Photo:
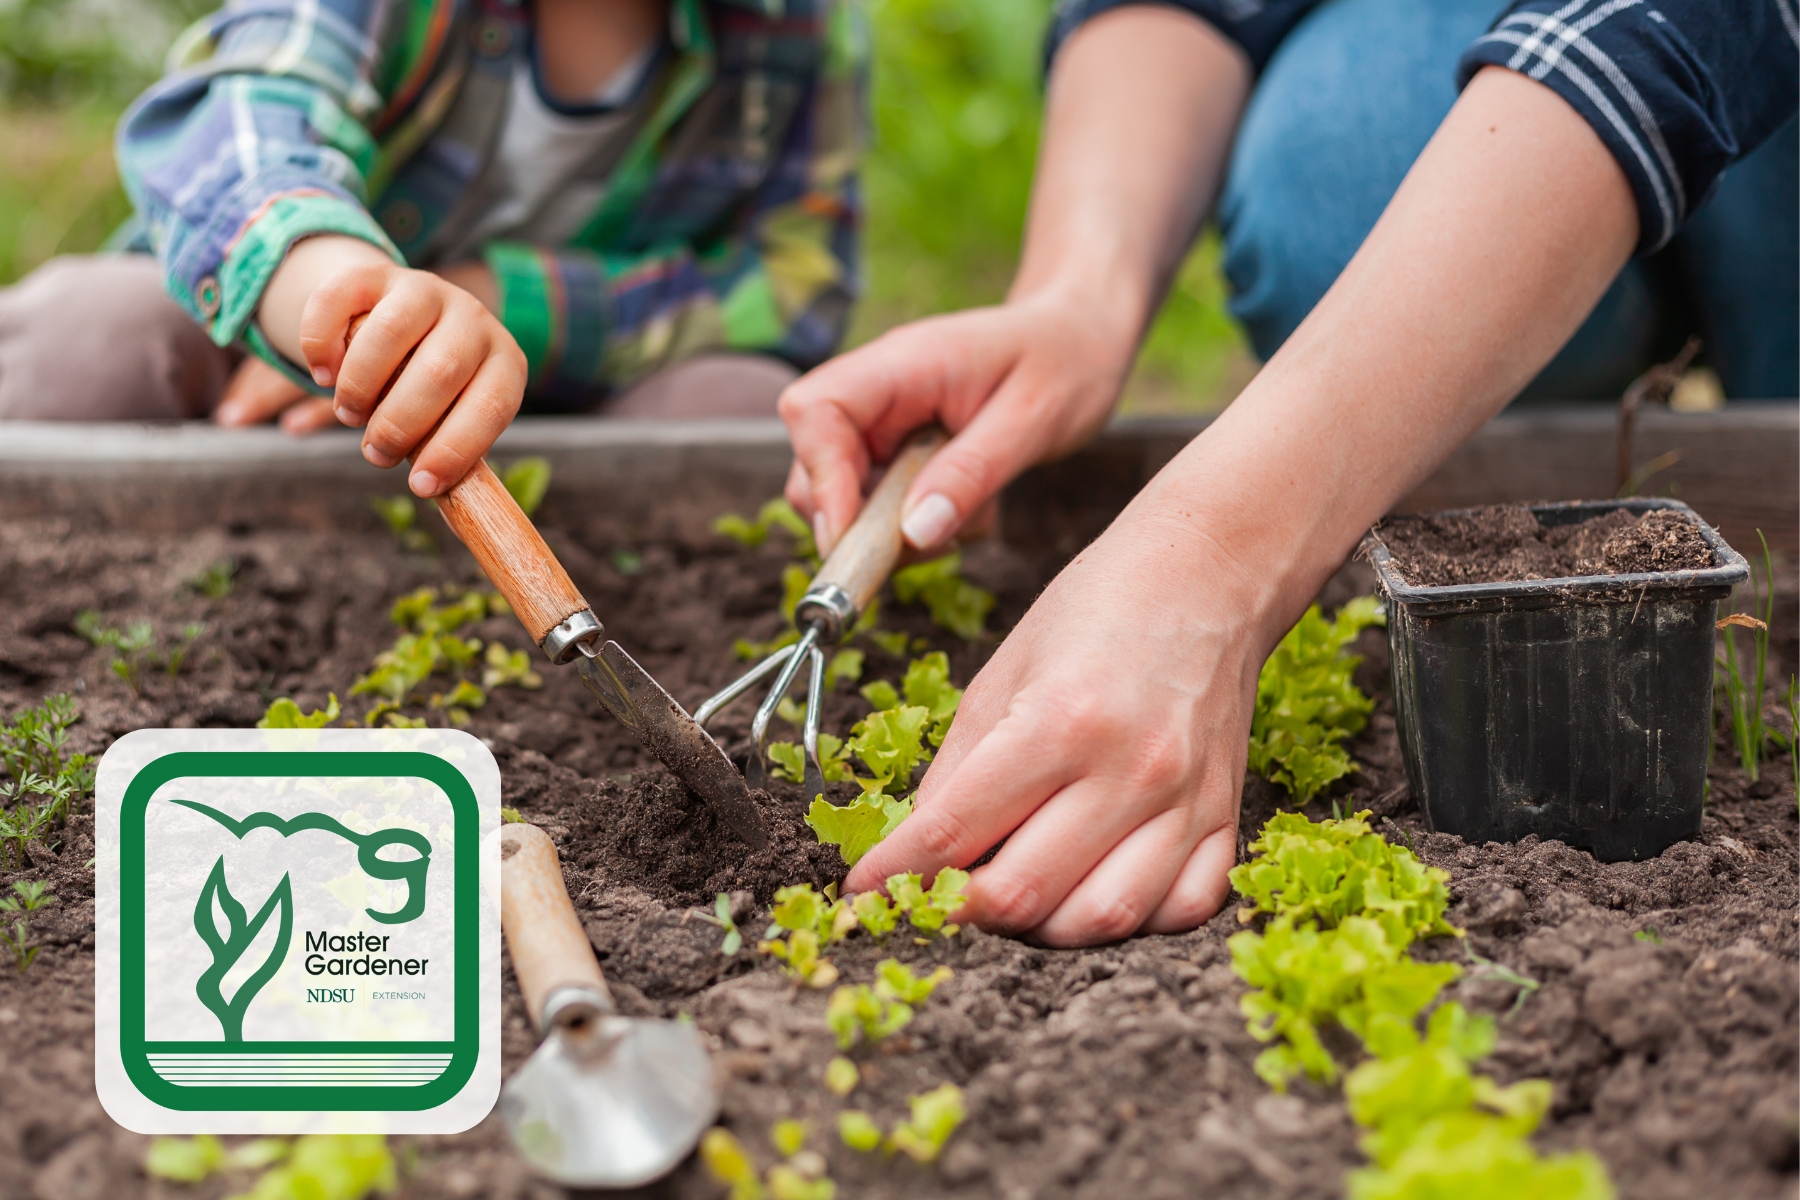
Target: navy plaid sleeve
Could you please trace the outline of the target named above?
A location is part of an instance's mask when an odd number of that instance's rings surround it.
[[[1255,72],[1260,72],[1280,42],[1308,11],[1317,6],[1320,0],[1161,0],[1161,6],[1184,10],[1209,23],[1244,50]],[[1046,47],[1046,65],[1052,60],[1063,42],[1082,24],[1106,11],[1132,4],[1143,4],[1145,0],[1063,0],[1058,5]]]
[[[1796,22],[1796,0],[1520,0],[1465,52],[1459,67],[1459,86],[1485,65],[1497,65],[1526,74],[1559,92],[1595,129],[1630,179],[1640,212],[1640,253],[1661,248],[1709,195],[1723,169],[1755,149],[1795,114],[1800,86],[1800,29]]]

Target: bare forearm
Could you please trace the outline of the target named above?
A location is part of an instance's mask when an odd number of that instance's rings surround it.
[[[1059,53],[1048,87],[1044,136],[1020,267],[1011,292],[1014,299],[1051,291],[1107,309],[1127,327],[1133,346],[1217,192],[1228,150],[1252,80],[1249,65],[1239,49],[1205,23],[1173,9],[1147,5],[1113,10],[1082,26]]]
[[[1254,561],[1266,595],[1271,643],[1365,530],[1526,384],[1576,329],[1628,257],[1637,237],[1636,209],[1625,177],[1590,127],[1553,92],[1517,74],[1491,67],[1471,82],[1357,255],[1324,299],[1222,418],[1182,453],[1137,502],[1146,516],[1187,515],[1236,562]]]

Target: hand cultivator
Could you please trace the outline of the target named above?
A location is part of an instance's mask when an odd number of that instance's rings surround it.
[[[912,481],[949,435],[935,426],[914,434],[896,453],[887,472],[794,609],[794,624],[802,633],[797,643],[781,648],[699,706],[693,719],[701,727],[733,700],[773,673],[776,679],[753,717],[751,732],[753,747],[744,771],[751,787],[761,787],[767,778],[764,744],[768,723],[803,665],[808,668],[809,683],[803,728],[805,794],[812,797],[823,790],[823,775],[817,750],[825,668],[824,646],[846,638],[898,561],[904,545],[900,529],[902,501]]]

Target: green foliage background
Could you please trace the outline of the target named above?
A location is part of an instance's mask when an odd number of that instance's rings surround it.
[[[876,57],[873,91],[874,139],[864,178],[868,207],[865,294],[850,339],[860,343],[907,319],[1001,299],[1016,259],[1037,146],[1041,108],[1041,51],[1052,0],[866,0]],[[0,0],[0,142],[8,159],[0,174],[0,284],[20,277],[54,254],[95,250],[129,210],[113,169],[111,129],[130,98],[156,76],[163,50],[185,24],[215,5],[211,0]],[[1127,408],[1139,411],[1189,411],[1214,407],[1235,393],[1255,367],[1225,310],[1215,243],[1208,237],[1192,253],[1148,338],[1127,393]]]

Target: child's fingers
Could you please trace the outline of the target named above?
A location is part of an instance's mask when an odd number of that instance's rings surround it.
[[[345,330],[353,317],[371,312],[383,299],[394,282],[398,269],[388,262],[357,265],[334,271],[315,288],[302,309],[299,338],[304,364],[320,387],[334,387],[346,355]]]
[[[493,349],[440,425],[416,456],[408,485],[421,498],[436,497],[462,479],[516,415],[526,383],[526,365],[523,355],[510,340]]]
[[[402,367],[404,361],[439,322],[444,313],[444,291],[428,276],[415,272],[400,278],[386,295],[369,312],[344,355],[336,381],[335,398],[339,419],[350,426],[364,423],[381,403],[385,388]]]
[[[379,467],[390,467],[414,451],[466,387],[485,358],[486,337],[471,334],[468,323],[451,318],[441,321],[417,345],[392,386],[368,417],[363,442],[364,457]],[[357,343],[365,334],[358,332]]]
[[[306,396],[283,411],[279,423],[281,429],[288,434],[297,435],[309,434],[324,429],[338,426],[331,399],[314,396]]]
[[[239,427],[265,423],[308,395],[304,390],[270,365],[255,357],[249,357],[243,362],[232,375],[221,401],[213,414],[214,423],[228,427]]]

